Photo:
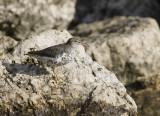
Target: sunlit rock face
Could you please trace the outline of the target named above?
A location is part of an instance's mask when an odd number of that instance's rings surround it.
[[[129,84],[135,81],[137,77],[145,76],[147,77],[150,73],[154,73],[159,72],[160,68],[160,62],[159,64],[160,54],[160,33],[159,28],[157,22],[153,19],[149,18],[131,17],[126,17],[120,16],[122,17],[116,17],[108,21],[101,21],[89,24],[81,24],[74,29],[70,31],[74,36],[80,37],[80,38],[88,43],[90,47],[87,48],[87,52],[92,58],[92,59],[96,61],[107,68],[108,69],[115,73],[119,80],[125,84]]]
[[[29,115],[57,115],[61,116],[63,115],[67,116],[84,115],[109,115],[113,116],[117,115],[124,116],[128,115],[135,116],[137,111],[137,107],[134,101],[126,92],[126,90],[122,83],[118,80],[114,74],[106,69],[105,67],[100,65],[96,62],[92,60],[90,56],[86,54],[84,47],[80,46],[75,49],[76,53],[76,56],[73,61],[65,65],[56,67],[55,69],[55,73],[62,78],[59,84],[56,84],[55,81],[54,76],[50,75],[53,73],[50,67],[41,67],[38,63],[35,64],[32,58],[31,62],[27,60],[29,56],[23,55],[31,50],[29,48],[34,48],[37,50],[43,49],[50,46],[59,44],[64,43],[72,36],[67,31],[63,30],[48,30],[40,34],[33,36],[21,42],[15,47],[13,52],[6,55],[0,61],[0,70],[1,74],[0,83],[0,92],[1,90],[0,99],[0,114]]]

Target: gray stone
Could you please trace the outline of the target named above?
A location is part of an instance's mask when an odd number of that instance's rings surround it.
[[[83,40],[87,41],[87,43],[91,46],[87,48],[87,53],[96,61],[100,64],[104,66],[108,69],[114,72],[121,81],[125,84],[129,84],[133,82],[140,76],[146,76],[146,77],[151,73],[155,72],[153,73],[159,72],[160,68],[160,62],[159,64],[160,54],[160,33],[158,25],[155,20],[150,18],[128,17],[116,17],[108,21],[102,21],[94,23],[88,24],[82,24],[76,27],[74,30],[70,31],[73,35],[79,37]]]
[[[26,60],[28,56],[25,56],[24,53],[28,52],[30,47],[34,47],[38,50],[39,49],[43,49],[52,45],[63,43],[67,41],[71,36],[67,31],[48,30],[38,35],[29,38],[19,43],[15,48],[13,52],[5,56],[3,60],[0,61],[1,62],[0,67],[3,68],[2,72],[3,72],[2,76],[0,80],[0,105],[1,113],[5,114],[8,109],[10,114],[33,115],[33,111],[35,115],[58,115],[56,116],[68,115],[72,116],[77,115],[111,115],[116,116],[136,115],[137,108],[135,103],[133,99],[126,93],[126,90],[122,83],[117,79],[115,75],[104,67],[93,61],[85,52],[84,48],[81,46],[76,49],[76,56],[73,61],[63,66],[55,67],[55,73],[64,79],[60,79],[60,85],[56,85],[54,78],[48,73],[52,73],[50,67],[43,68],[45,67],[36,66],[26,61],[26,65],[21,63]]]
[[[56,28],[66,28],[69,22],[73,19],[75,11],[75,4],[76,0],[29,0],[11,1],[5,0],[1,0],[0,3],[0,29],[1,29],[7,33],[7,35],[8,35],[15,38],[16,39],[24,39],[31,35],[36,34],[34,33],[39,33],[47,29]]]

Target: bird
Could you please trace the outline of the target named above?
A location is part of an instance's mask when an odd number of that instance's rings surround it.
[[[60,44],[53,46],[37,51],[31,51],[27,53],[27,55],[35,57],[36,59],[44,64],[47,64],[47,66],[51,67],[54,74],[55,80],[57,84],[59,79],[59,77],[55,72],[55,70],[54,72],[55,67],[61,66],[67,64],[73,60],[75,56],[75,51],[76,53],[75,49],[80,45],[84,46],[88,46],[88,44],[80,42],[79,40],[74,38],[70,38],[66,43],[62,44]]]

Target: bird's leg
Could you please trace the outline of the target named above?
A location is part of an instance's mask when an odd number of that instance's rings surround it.
[[[58,76],[55,72],[53,67],[52,69],[55,79],[56,84],[58,84],[59,86],[59,81]]]
[[[58,84],[59,86],[60,81],[59,83],[59,79],[60,77],[63,81],[63,78],[59,76],[55,73],[54,68],[52,68],[54,75],[56,84]]]

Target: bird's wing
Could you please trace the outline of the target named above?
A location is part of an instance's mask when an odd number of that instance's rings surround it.
[[[64,45],[63,44],[59,44],[59,45],[52,46],[39,51],[34,51],[28,52],[28,55],[32,55],[35,56],[33,55],[43,56],[52,57],[56,57],[57,54],[60,54],[64,52]]]

